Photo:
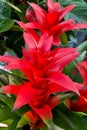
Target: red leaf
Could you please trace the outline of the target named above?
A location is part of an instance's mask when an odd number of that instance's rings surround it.
[[[14,104],[14,109],[17,109],[24,105],[28,104],[32,99],[33,97],[37,95],[39,91],[33,88],[30,83],[27,83],[23,84],[21,89],[17,96],[16,100]]]
[[[59,37],[56,35],[54,35],[53,40],[53,44],[56,46],[60,45],[61,41]]]
[[[84,68],[83,64],[80,63],[76,65],[83,79],[84,85],[87,86],[87,71],[85,67]]]
[[[63,33],[70,30],[73,30],[74,24],[74,19],[70,19],[65,21],[64,21],[52,27],[50,31],[52,34],[57,34],[55,35],[59,36]]]
[[[22,21],[17,21],[17,24],[19,24],[21,28],[22,28],[27,32],[34,36],[37,41],[38,41],[39,37],[36,31],[32,29],[34,27],[31,27],[35,25],[39,26],[38,23],[34,22],[36,23],[31,22],[31,24],[30,22],[28,26],[28,23],[20,22]],[[30,25],[30,26],[29,27],[29,25]]]
[[[22,60],[21,59],[14,61],[14,60],[8,64],[5,68],[8,69],[15,69],[28,68],[30,67],[31,69],[32,66],[30,62],[26,60]]]
[[[53,59],[54,60],[51,60],[50,64],[48,64],[45,68],[46,71],[50,72],[55,71],[59,71],[57,70],[61,71],[65,66],[79,55],[79,53],[74,51],[71,47],[70,50],[66,49],[60,49],[58,53],[56,54],[55,55]],[[64,52],[65,50],[65,54]]]
[[[49,0],[47,1],[48,11],[51,12],[58,12],[60,8],[60,3],[56,2],[55,3],[51,0]]]
[[[56,83],[49,83],[51,84],[47,84],[46,89],[46,93],[49,95],[53,93],[60,92],[65,92],[69,91],[69,88],[64,87]],[[78,83],[74,83],[75,88],[76,88],[80,91],[81,88],[82,90],[83,84]]]
[[[9,94],[18,94],[21,88],[21,85],[5,85],[7,86],[3,86],[2,89],[4,93]]]
[[[50,33],[50,31],[51,27],[52,27],[59,23],[58,17],[60,16],[56,13],[54,12],[52,13],[48,13],[47,15],[47,19],[46,19],[44,27],[48,30],[48,33]]]
[[[69,105],[71,106],[69,106],[71,110],[75,111],[79,111],[77,112],[82,111],[87,111],[87,99],[82,96],[81,96],[77,99],[78,100],[74,102],[70,100],[69,101]]]
[[[9,63],[13,61],[16,62],[14,61],[19,60],[19,58],[11,56],[0,56],[0,61],[2,62]]]
[[[81,64],[86,68],[87,68],[87,62],[85,61],[84,60]]]
[[[47,101],[48,106],[49,105],[51,109],[55,108],[59,103],[60,105],[60,101],[58,97],[59,96],[53,96],[49,97],[49,99]]]
[[[37,18],[37,21],[40,22],[41,25],[43,25],[43,20],[46,16],[46,14],[45,9],[44,11],[41,7],[34,3],[31,3],[27,2],[31,5],[29,6],[33,6],[31,7],[33,8]]]
[[[38,46],[40,49],[41,50],[44,52],[46,52],[50,51],[50,50],[52,46],[53,41],[53,37],[52,36],[48,36],[47,32],[46,34],[45,32],[41,37],[39,41]]]
[[[33,11],[28,8],[26,11],[25,16],[25,17],[27,21],[32,21],[30,22],[34,21],[35,22],[36,21],[36,17],[34,11]]]
[[[38,118],[34,115],[32,111],[29,111],[25,113],[25,115],[30,122],[35,123],[38,121]]]
[[[35,36],[33,36],[29,33],[24,32],[23,35],[25,42],[29,50],[30,49],[34,49],[38,48],[37,42],[35,38],[33,37]]]
[[[47,126],[50,128],[52,127],[52,115],[51,108],[47,105],[46,105],[41,108],[34,109],[36,112]]]
[[[50,81],[55,83],[65,88],[65,89],[69,89],[67,90],[72,91],[78,94],[79,94],[79,92],[77,88],[76,89],[75,85],[71,79],[67,76],[60,72],[52,72],[51,73],[50,72],[48,76],[48,80],[50,80]]]
[[[74,82],[74,83],[76,87],[79,91],[83,88],[84,85],[80,83]]]
[[[27,60],[32,61],[32,59],[30,51],[22,47],[22,51],[24,59]]]
[[[52,82],[53,83],[48,84],[47,89],[47,94],[49,95],[53,93],[61,92],[65,92],[69,91],[69,89],[62,86],[56,83]]]
[[[26,23],[24,27],[25,27],[26,30],[30,29],[28,28],[33,29],[41,29],[42,28],[39,22],[28,22],[30,23]]]
[[[73,27],[73,29],[83,29],[87,28],[87,24],[85,23],[75,23]]]
[[[77,49],[75,48],[56,48],[50,52],[50,55],[57,59],[61,58],[69,54],[76,52]]]
[[[74,9],[76,5],[72,4],[74,5],[70,5],[64,8],[58,12],[59,14],[59,21],[61,21],[72,9],[73,11],[73,7]]]
[[[36,40],[34,36],[33,36],[29,33],[24,32],[23,37],[24,35],[24,39],[26,43],[26,45],[27,45],[29,49],[38,49],[38,51],[41,51],[46,52],[50,50],[53,42],[53,37],[52,36],[48,36],[47,32],[46,34],[45,32],[42,36],[41,34],[39,41]]]

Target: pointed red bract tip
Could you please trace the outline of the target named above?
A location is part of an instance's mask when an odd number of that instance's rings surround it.
[[[13,107],[12,112],[16,111],[18,109],[15,107]]]
[[[18,94],[21,88],[21,85],[7,85],[2,87],[2,91],[7,94]]]
[[[48,12],[58,12],[59,11],[61,7],[59,2],[53,2],[52,0],[48,0],[47,3],[48,8]]]
[[[37,19],[40,23],[42,25],[43,24],[43,20],[46,16],[46,14],[45,10],[38,5],[37,4],[28,2],[28,3],[33,9],[36,15]]]

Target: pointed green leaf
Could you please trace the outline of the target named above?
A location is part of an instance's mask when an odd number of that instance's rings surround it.
[[[59,105],[56,109],[55,108],[53,112],[54,118],[54,123],[65,130],[87,130],[87,120],[78,115],[74,114],[75,113],[71,111],[63,104]]]
[[[15,100],[15,97],[13,96],[9,97],[6,95],[0,94],[0,100],[4,103],[12,110],[13,109],[13,105]],[[19,115],[20,116],[22,116],[25,112],[29,110],[29,106],[23,106],[23,107],[13,112]]]
[[[83,51],[75,60],[78,62],[80,62],[84,60],[86,55],[86,51]]]
[[[8,107],[12,109],[14,101],[14,98],[10,97],[9,97],[6,95],[0,94],[0,100],[6,104],[7,106],[8,104]]]
[[[20,117],[16,117],[13,121],[8,127],[7,130],[15,130],[17,126],[18,120],[19,122]]]
[[[21,10],[17,7],[9,2],[5,1],[7,0],[2,0],[0,1],[4,2],[14,9],[21,13]]]
[[[29,121],[25,116],[24,114],[19,121],[17,126],[19,127],[23,127],[25,125],[29,123]]]
[[[87,49],[87,41],[85,41],[82,43],[77,47],[78,51],[82,52],[83,51]]]
[[[0,33],[3,32],[4,32],[8,30],[13,26],[14,22],[13,20],[9,19],[0,19]]]
[[[10,118],[14,118],[15,114],[14,116],[14,113],[12,113],[10,108],[9,107],[5,105],[6,106],[0,107],[0,122],[6,120]]]

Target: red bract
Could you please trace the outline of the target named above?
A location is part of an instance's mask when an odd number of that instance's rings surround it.
[[[73,111],[87,111],[87,90],[85,89],[79,91],[80,93],[80,97],[78,97],[76,101],[72,101],[71,99],[68,100],[68,104],[69,108]]]
[[[48,0],[47,4],[48,8],[48,12],[47,12],[38,5],[34,3],[29,3],[29,4],[33,9],[35,13],[36,17],[35,15],[35,20],[33,20],[31,21],[31,17],[33,17],[31,12],[33,11],[27,11],[26,16],[27,14],[27,20],[28,20],[31,22],[25,23],[24,23],[20,21],[18,23],[22,28],[28,32],[30,32],[32,28],[33,29],[39,29],[42,35],[45,32],[46,33],[50,36],[51,35],[53,35],[53,44],[58,45],[59,45],[60,41],[60,35],[65,32],[71,30],[85,28],[87,28],[87,24],[83,23],[84,24],[80,23],[75,23],[75,20],[74,19],[70,19],[65,21],[63,21],[63,19],[66,15],[68,13],[74,8],[75,8],[75,5],[70,5],[62,9],[61,8],[60,4],[59,2],[55,2],[55,4],[52,0]]]
[[[77,66],[78,69],[83,79],[83,84],[81,85],[85,86],[79,90],[80,94],[80,95],[77,99],[76,101],[69,100],[68,102],[69,104],[70,109],[74,111],[87,111],[87,86],[86,88],[87,84],[87,62],[83,61],[82,63],[78,63]]]
[[[82,61],[84,62],[78,64],[77,67],[83,79],[83,82],[84,86],[87,86],[87,62],[86,61]]]
[[[58,87],[60,86],[70,91],[74,91],[78,93],[78,91],[73,83],[70,78],[62,73],[62,70],[65,66],[66,65],[76,57],[78,56],[78,54],[74,48],[61,48],[55,49],[51,51],[50,50],[52,43],[52,37],[49,37],[46,39],[47,36],[45,35],[43,35],[40,39],[38,43],[35,41],[34,37],[30,35],[29,38],[30,39],[27,39],[28,43],[27,43],[29,50],[23,49],[23,55],[24,59],[21,59],[13,57],[6,57],[0,56],[0,60],[5,62],[9,64],[6,67],[6,68],[11,69],[20,69],[27,77],[32,83],[35,88],[35,85],[37,89],[37,85],[34,83],[41,84],[38,86],[40,90],[42,87],[43,82],[47,82],[46,83],[49,81],[58,85]],[[47,46],[45,44],[45,40],[47,44],[48,45],[49,43],[49,46]],[[29,43],[29,41],[32,41],[32,42]],[[25,38],[26,40],[26,37],[24,37]],[[32,40],[33,38],[33,41]]]
[[[77,93],[78,95],[79,93],[78,88],[72,80],[62,72],[63,68],[70,62],[79,55],[75,48],[59,48],[52,50],[51,49],[53,41],[53,37],[51,36],[49,37],[47,33],[43,34],[40,38],[37,39],[35,35],[34,36],[30,33],[28,33],[24,32],[23,37],[24,35],[24,39],[28,48],[29,49],[22,49],[23,51],[23,57],[22,59],[11,56],[0,56],[0,61],[7,63],[6,67],[4,68],[12,70],[13,69],[18,69],[23,72],[29,81],[24,81],[22,84],[18,85],[13,85],[3,86],[2,88],[4,93],[15,94],[16,96],[16,100],[14,104],[14,109],[17,109],[24,105],[29,104],[30,108],[31,106],[32,111],[31,113],[35,116],[35,120],[41,120],[42,121],[50,127],[48,122],[46,121],[48,120],[52,121],[52,115],[51,111],[58,103],[59,105],[59,101],[58,97],[55,96],[54,93],[59,92],[63,92],[72,91]],[[36,123],[38,121],[34,122]]]
[[[35,109],[32,109],[32,111],[29,111],[25,113],[25,116],[28,118],[31,123],[35,125],[36,126],[31,126],[37,128],[39,128],[44,127],[46,123],[47,124],[49,128],[51,126],[46,122],[52,121],[52,116],[51,109],[52,109],[57,105],[60,103],[60,102],[57,96],[50,96],[45,103],[45,105],[43,101],[43,106],[39,108],[35,106],[31,106]],[[42,121],[43,119],[43,123]]]
[[[25,17],[27,21],[32,22],[32,21],[35,22],[36,21],[36,17],[34,11],[33,11],[29,9],[27,9],[26,12]]]

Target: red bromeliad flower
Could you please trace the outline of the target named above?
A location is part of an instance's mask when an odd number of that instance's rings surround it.
[[[30,3],[28,2],[31,7],[32,7],[34,11],[34,13],[32,13],[33,11],[27,10],[26,15],[25,15],[27,20],[29,21],[28,23],[24,23],[20,21],[18,23],[24,30],[31,33],[31,29],[36,29],[40,30],[41,34],[46,33],[48,33],[49,37],[51,35],[53,35],[53,44],[58,45],[59,45],[60,41],[60,35],[65,32],[71,30],[85,28],[87,28],[87,24],[83,23],[84,24],[80,23],[75,23],[75,20],[74,19],[70,19],[65,21],[63,21],[65,15],[70,12],[74,7],[75,9],[75,5],[70,5],[62,9],[61,8],[60,4],[59,2],[55,2],[55,4],[52,0],[48,0],[47,4],[48,8],[48,12],[47,12],[38,5],[34,3]],[[34,19],[32,19],[33,16],[32,15],[34,14]],[[34,30],[33,31],[34,33]]]
[[[3,86],[2,88],[4,93],[15,94],[16,96],[16,100],[14,104],[14,109],[17,109],[24,105],[29,104],[29,107],[30,105],[32,111],[28,112],[28,116],[30,113],[30,119],[31,119],[34,121],[31,121],[35,124],[40,120],[42,121],[50,127],[48,121],[48,120],[52,121],[52,115],[51,111],[55,106],[59,104],[59,100],[58,97],[55,96],[54,93],[59,92],[63,92],[72,91],[77,93],[78,95],[79,93],[77,86],[75,84],[69,77],[62,73],[62,71],[65,66],[66,65],[79,55],[75,48],[59,48],[52,50],[51,49],[53,41],[53,37],[51,36],[49,37],[47,33],[41,36],[37,43],[37,41],[36,35],[35,37],[31,34],[24,32],[23,36],[24,36],[25,41],[28,48],[29,49],[24,49],[23,47],[23,58],[21,59],[16,57],[10,56],[0,56],[0,61],[7,63],[6,67],[4,68],[12,70],[13,69],[18,69],[23,72],[29,81],[25,81],[21,84],[17,85],[13,85]],[[33,115],[35,117],[34,120],[33,119]]]
[[[80,95],[77,99],[76,101],[68,100],[68,104],[71,110],[76,111],[87,111],[87,62],[86,61],[82,61],[84,62],[77,64],[77,67],[83,79],[83,85],[84,87],[83,88],[79,90],[80,94]]]
[[[56,3],[52,2],[52,0],[48,0],[47,4],[48,8],[48,12],[46,14],[46,11],[37,5],[33,3],[28,3],[33,7],[34,11],[34,12],[27,10],[26,15],[26,19],[30,22],[28,23],[18,22],[18,23],[26,32],[23,33],[23,36],[28,49],[23,48],[22,50],[23,54],[23,58],[21,59],[16,57],[10,56],[0,56],[0,61],[3,62],[7,63],[6,67],[5,68],[9,70],[11,70],[18,69],[24,73],[27,79],[27,81],[23,80],[24,81],[20,84],[14,85],[16,84],[4,86],[3,85],[2,89],[4,93],[8,94],[12,94],[16,95],[16,100],[14,104],[14,109],[17,109],[27,104],[30,106],[31,110],[26,113],[25,114],[33,125],[30,127],[39,127],[44,124],[46,124],[49,128],[50,129],[52,125],[52,109],[56,107],[60,102],[59,98],[56,95],[56,93],[61,92],[73,91],[74,92],[78,94],[79,94],[79,89],[81,89],[83,85],[76,83],[75,83],[66,75],[62,72],[62,71],[65,66],[79,55],[75,48],[57,48],[53,50],[52,49],[52,44],[54,44],[58,45],[60,41],[60,35],[64,32],[75,29],[83,28],[87,28],[87,24],[83,24],[77,23],[72,19],[66,21],[62,21],[65,15],[72,10],[75,6],[76,5],[71,5],[66,7],[62,9],[61,10],[60,5],[57,1]],[[80,65],[77,66],[81,73],[84,80],[84,84],[86,85],[87,84],[86,79],[86,75],[84,74],[84,70],[86,73],[86,69],[79,68],[81,67],[85,68],[86,63],[82,63],[82,66]],[[85,100],[86,102],[86,97],[83,92],[85,90],[80,90],[82,105]],[[34,30],[32,29],[38,29],[41,31],[40,35]],[[33,13],[35,16],[35,18],[32,17]],[[50,124],[51,121],[51,126]]]

